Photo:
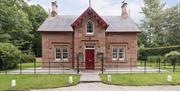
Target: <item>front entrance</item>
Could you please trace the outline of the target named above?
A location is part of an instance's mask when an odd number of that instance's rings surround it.
[[[88,70],[94,70],[95,67],[94,60],[95,62],[94,58],[95,60],[94,55],[94,50],[90,49],[86,49],[85,52],[85,56],[86,54],[85,59],[85,68]]]

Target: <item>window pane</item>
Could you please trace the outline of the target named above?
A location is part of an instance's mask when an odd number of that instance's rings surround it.
[[[62,50],[60,48],[56,48],[56,52],[60,52]]]
[[[120,48],[119,51],[119,58],[122,59],[124,58],[124,53],[125,55],[124,48]]]
[[[56,59],[61,59],[61,49],[60,48],[56,48]]]
[[[68,59],[68,49],[67,48],[63,48],[63,59]]]
[[[67,52],[67,48],[63,48],[63,52]]]
[[[117,58],[117,48],[113,48],[112,53],[112,58]]]
[[[87,33],[92,33],[93,31],[93,25],[91,21],[89,21],[87,25]]]
[[[67,59],[68,58],[68,54],[67,53],[63,53],[63,59]]]

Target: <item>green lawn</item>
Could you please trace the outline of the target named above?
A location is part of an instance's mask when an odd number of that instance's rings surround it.
[[[21,64],[22,66],[21,65],[22,69],[33,68],[34,68],[34,63],[23,63]],[[18,67],[14,69],[6,70],[9,72],[10,71],[19,70],[20,68],[20,64],[18,64]],[[36,65],[36,69],[38,67],[42,67],[42,63],[41,62],[37,62]],[[5,70],[0,70],[0,74],[1,73],[5,72]]]
[[[107,74],[101,75],[100,74],[101,79],[103,82],[104,83],[109,84],[120,85],[135,86],[142,86],[157,85],[180,85],[180,73],[149,73],[145,74],[141,73],[136,73],[130,74],[131,73],[127,74],[111,74],[112,76],[112,82],[108,82],[107,78]],[[167,79],[167,77],[169,74],[173,76],[173,80],[172,82],[168,82]]]
[[[162,64],[161,62],[160,67],[163,71],[164,70],[173,71],[173,67],[170,63],[166,63],[166,65],[165,67],[163,62]],[[159,64],[157,63],[150,63],[148,62],[146,66],[146,67],[157,68],[158,69],[159,68]],[[139,67],[144,67],[144,62],[140,63],[142,62],[138,61],[137,64]],[[176,69],[175,70],[176,72],[180,72],[180,65],[178,64],[176,64]]]
[[[13,89],[38,89],[51,88],[62,87],[66,86],[75,85],[79,83],[80,76],[78,75],[62,74],[59,74],[55,75],[0,75],[0,89],[1,87],[0,91],[2,90]],[[17,82],[17,86],[15,88],[11,88],[11,80],[16,80]],[[68,81],[69,76],[73,76],[74,81],[73,84],[69,84]]]
[[[22,63],[22,69],[29,68],[34,68],[34,63]],[[42,62],[37,62],[36,65],[36,67],[42,67]],[[20,64],[18,64],[18,69],[20,66]]]
[[[22,63],[21,66],[22,64],[22,69],[30,68],[34,68],[34,63]],[[38,67],[42,67],[42,60],[38,58],[36,58],[36,69]],[[21,69],[20,68],[20,64],[18,64],[17,68],[8,70],[6,71],[12,71]],[[5,69],[4,71],[0,70],[0,72],[5,72]]]

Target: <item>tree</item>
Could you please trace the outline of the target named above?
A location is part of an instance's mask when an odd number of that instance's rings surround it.
[[[163,13],[163,9],[165,5],[166,4],[161,3],[161,0],[144,0],[144,7],[142,7],[142,13],[143,13],[145,17],[142,21],[141,25],[140,26],[143,31],[144,34],[145,35],[147,36],[140,37],[140,40],[144,38],[146,39],[148,39],[147,40],[143,42],[146,42],[144,46],[149,47],[159,46],[165,44],[163,35],[164,37],[163,22],[164,24],[163,19],[164,14]],[[143,34],[141,35],[142,36]]]
[[[37,30],[39,27],[44,21],[47,17],[48,15],[46,11],[39,5],[33,5],[29,7],[28,16],[29,14],[29,20],[31,21],[32,25],[33,32],[34,36],[32,43],[33,44],[32,48],[34,53],[35,53],[35,55],[39,57],[40,56],[42,56],[42,47],[41,40],[42,36],[41,38],[41,33],[37,32]]]
[[[48,15],[46,11],[39,5],[33,5],[29,6],[24,0],[0,0],[0,22],[0,42],[9,43],[11,43],[16,46],[21,50],[26,51],[31,51],[35,52],[36,55],[41,56],[41,35],[37,31],[38,28],[46,18]]]
[[[165,20],[164,18],[165,22],[166,37],[166,41],[167,45],[179,45],[180,43],[180,12],[178,8],[180,6],[176,5],[174,6],[166,9],[164,15],[165,13]]]
[[[19,49],[24,50],[29,50],[31,46],[31,41],[33,37],[32,32],[32,25],[28,19],[28,15],[21,9],[21,5],[14,0],[1,0],[0,3],[1,8],[0,9],[0,25],[2,26],[1,29],[0,33],[2,38],[1,42],[8,42],[13,44],[19,48]]]

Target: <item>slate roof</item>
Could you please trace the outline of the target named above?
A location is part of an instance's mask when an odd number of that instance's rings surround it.
[[[67,15],[58,15],[54,17],[49,16],[43,23],[39,28],[38,31],[43,32],[47,32],[45,31],[49,32],[53,31],[60,32],[73,32],[73,29],[71,25],[78,17],[79,16]],[[136,24],[130,17],[126,18],[122,18],[121,16],[101,16],[109,26],[106,30],[106,32],[140,32],[140,30]]]

